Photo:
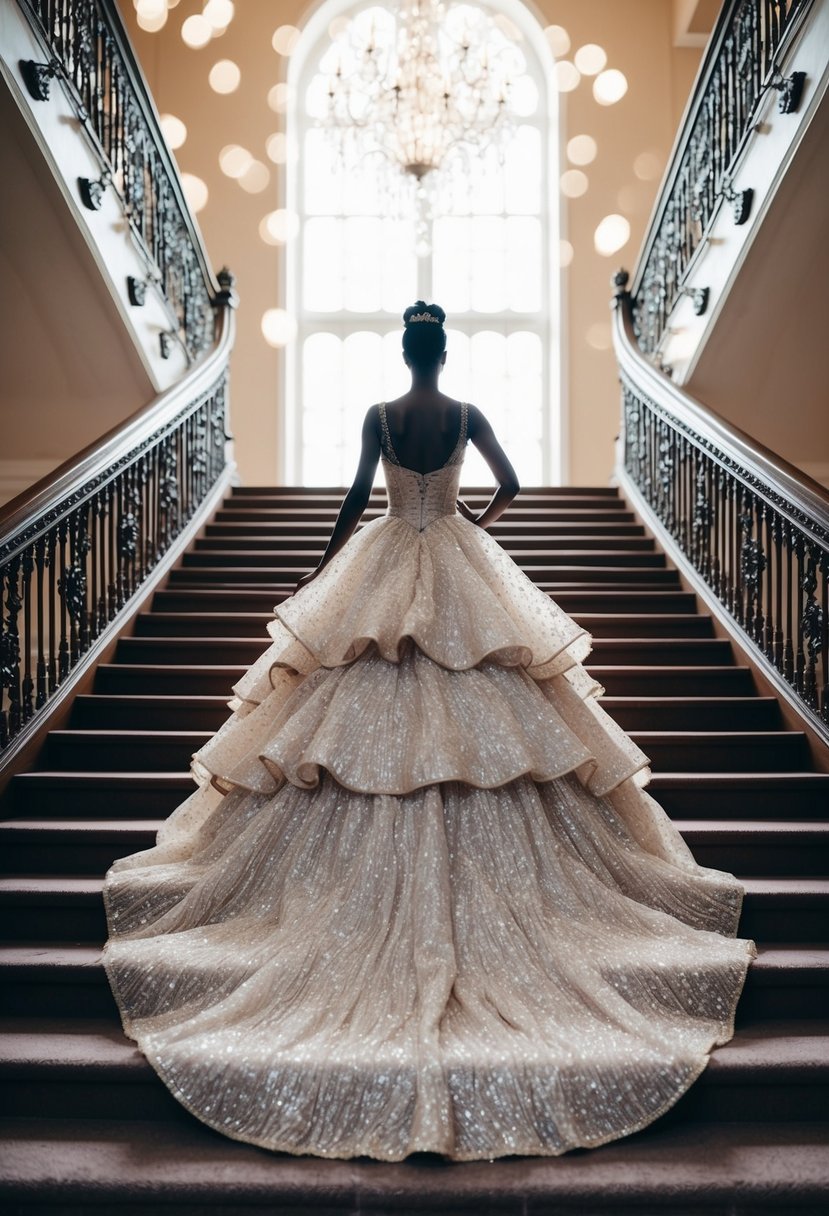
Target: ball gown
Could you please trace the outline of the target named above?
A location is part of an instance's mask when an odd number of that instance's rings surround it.
[[[511,1154],[551,1155],[601,1144],[643,1128],[674,1104],[705,1068],[712,1049],[733,1037],[735,1008],[756,947],[736,935],[744,889],[732,874],[698,865],[671,820],[646,790],[649,760],[598,704],[601,688],[584,669],[591,636],[527,578],[494,539],[455,509],[468,430],[465,406],[456,448],[445,465],[424,475],[398,462],[381,406],[388,512],[363,526],[313,581],[275,608],[267,647],[234,687],[227,721],[192,758],[195,791],[163,822],[154,846],[113,862],[103,883],[108,932],[102,959],[124,1028],[178,1101],[198,1119],[229,1137],[281,1152],[341,1158],[364,1155],[393,1162],[423,1150],[454,1160],[488,1159]]]

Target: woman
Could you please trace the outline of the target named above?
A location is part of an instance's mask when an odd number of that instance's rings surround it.
[[[413,375],[410,393],[367,411],[359,467],[320,565],[275,612],[269,648],[235,687],[231,718],[193,758],[199,789],[161,826],[155,847],[113,863],[103,887],[110,932],[103,959],[125,1026],[172,1092],[196,1117],[234,1138],[290,1153],[397,1160],[421,1150],[463,1161],[512,1154],[554,1155],[618,1138],[650,1123],[673,1104],[705,1067],[711,1048],[727,1041],[755,943],[735,937],[744,889],[732,875],[698,866],[665,813],[645,791],[647,758],[596,703],[600,688],[581,665],[591,646],[588,634],[532,584],[484,530],[519,492],[514,471],[481,412],[437,391],[446,348],[442,309],[419,301],[404,314],[403,355]],[[500,486],[480,517],[455,501],[468,437],[486,458]],[[383,460],[390,510],[352,535],[367,502],[378,458]]]

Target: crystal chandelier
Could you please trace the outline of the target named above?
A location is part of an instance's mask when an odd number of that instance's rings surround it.
[[[378,174],[391,213],[414,214],[419,222],[418,243],[421,248],[428,239],[429,221],[442,207],[453,168],[474,176],[483,149],[493,147],[502,151],[515,123],[510,100],[514,82],[526,69],[524,55],[510,34],[519,32],[481,7],[466,3],[447,4],[440,0],[401,0],[398,8],[365,9],[336,34],[320,66],[326,82],[325,113],[319,120],[334,141],[346,168],[367,156],[380,157],[390,172]]]

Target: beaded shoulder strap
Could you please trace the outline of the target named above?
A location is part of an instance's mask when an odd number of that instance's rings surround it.
[[[463,449],[467,439],[468,417],[468,403],[462,400],[461,405],[461,421],[458,439],[450,460],[451,462]]]
[[[385,446],[385,451],[384,453],[391,462],[399,465],[400,463],[393,446],[388,425],[386,413],[386,402],[381,402],[378,407],[380,416],[382,432]]]

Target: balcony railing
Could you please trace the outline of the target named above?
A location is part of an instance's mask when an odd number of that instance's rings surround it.
[[[171,340],[179,342],[189,362],[195,360],[214,344],[214,311],[212,307],[211,272],[173,162],[159,128],[157,114],[112,0],[17,0],[43,48],[43,60],[22,61],[18,66],[29,95],[36,100],[47,100],[53,79],[63,88],[101,168],[98,179],[80,178],[76,184],[83,205],[92,210],[99,208],[105,191],[114,190],[137,250],[146,267],[146,278],[132,280],[129,286],[131,303],[141,305],[147,288],[158,291],[170,318],[170,330],[159,335],[163,357]]]
[[[802,72],[784,78],[778,65],[813,0],[725,0],[714,30],[667,169],[640,256],[631,291],[634,308],[634,332],[641,351],[656,361],[673,310],[684,293],[691,295],[696,313],[703,313],[708,303],[705,289],[691,290],[685,285],[690,269],[722,205],[731,203],[735,224],[745,223],[752,207],[752,190],[734,191],[730,179],[755,124],[758,106],[769,89],[778,91],[778,109],[787,114],[797,110],[803,85]]]

